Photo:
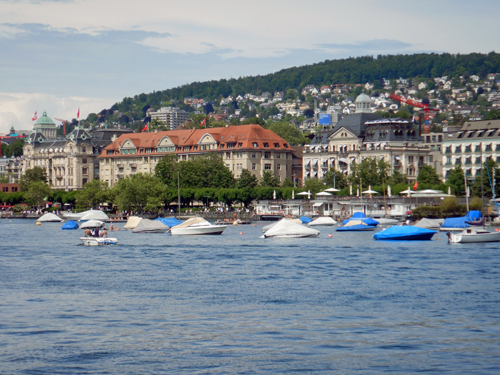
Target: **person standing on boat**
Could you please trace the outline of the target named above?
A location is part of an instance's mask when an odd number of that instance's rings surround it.
[[[90,237],[92,233],[91,234],[91,230],[87,228],[86,230],[85,228],[85,235],[86,237]]]

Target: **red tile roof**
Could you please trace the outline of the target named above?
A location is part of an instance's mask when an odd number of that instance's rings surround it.
[[[136,133],[124,134],[106,147],[99,157],[126,157],[141,154],[146,154],[142,149],[151,148],[153,152],[147,153],[147,155],[162,154],[166,154],[163,152],[159,153],[156,148],[159,143],[164,137],[168,136],[175,145],[177,154],[182,153],[200,152],[200,150],[193,150],[193,146],[198,145],[205,134],[210,134],[218,145],[216,149],[201,152],[222,152],[228,150],[227,144],[235,143],[229,150],[243,150],[270,151],[272,150],[293,151],[287,142],[270,130],[262,128],[259,124],[231,126],[221,128],[197,129],[187,129],[155,132]],[[119,155],[115,153],[127,139],[131,140],[138,150],[136,154]],[[191,146],[189,151],[184,151],[184,146]],[[108,151],[114,151],[113,155],[108,155]],[[253,147],[255,142],[257,147]]]

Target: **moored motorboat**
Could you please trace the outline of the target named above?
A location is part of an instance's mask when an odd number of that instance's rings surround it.
[[[483,229],[476,229],[468,228],[460,232],[448,232],[449,243],[469,243],[492,242],[496,242],[500,241],[500,232],[494,232]]]
[[[375,234],[374,235],[375,240],[401,241],[422,241],[431,240],[433,236],[437,231],[427,229],[408,225],[404,225],[402,226],[393,226]]]
[[[118,242],[116,238],[106,237],[96,237],[86,236],[84,237],[80,237],[81,243],[85,246],[98,246],[113,245],[118,244]]]
[[[320,217],[312,221],[307,224],[309,226],[332,226],[337,224],[337,221],[330,217]]]
[[[365,222],[361,220],[353,220],[351,219],[346,222],[343,227],[339,227],[335,230],[338,231],[372,231],[376,229],[376,225],[370,225]]]
[[[282,219],[282,220],[265,232],[263,236],[265,238],[270,238],[274,237],[281,238],[289,238],[312,237],[317,237],[320,233],[318,230],[304,226],[304,225],[296,223],[290,220],[286,219]]]
[[[227,227],[226,225],[214,225],[204,219],[200,217],[196,217],[187,220],[183,223],[169,229],[172,235],[218,235],[222,234]]]

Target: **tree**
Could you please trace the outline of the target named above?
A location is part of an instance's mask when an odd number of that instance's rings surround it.
[[[408,182],[407,177],[406,175],[401,173],[398,169],[394,169],[392,172],[391,176],[388,179],[387,183],[390,185],[407,184]]]
[[[37,207],[41,207],[44,203],[51,191],[49,185],[44,182],[37,180],[39,181],[32,181],[28,186],[25,196],[28,201]]]
[[[303,187],[306,191],[308,191],[312,194],[316,194],[324,189],[324,184],[321,180],[315,179],[309,179],[304,182]]]
[[[284,139],[290,144],[303,145],[307,143],[308,139],[300,129],[295,125],[289,122],[285,121],[278,121],[270,126],[269,129]]]
[[[352,165],[351,174],[348,179],[350,180],[353,185],[372,186],[382,185],[382,180],[387,181],[387,174],[390,167],[387,163],[382,160],[378,160],[374,157],[365,158],[361,163]]]
[[[437,185],[441,183],[440,177],[439,176],[433,167],[429,165],[423,165],[420,169],[417,178],[417,180],[420,184]]]
[[[237,182],[237,185],[239,189],[250,188],[256,187],[258,184],[258,178],[247,169],[242,169],[241,175],[240,176]]]
[[[47,183],[47,175],[45,170],[40,167],[34,167],[34,168],[26,170],[26,171],[19,181],[19,184],[21,191],[27,191],[29,188],[30,184],[34,182],[38,182]]]
[[[157,164],[155,167],[155,175],[159,178],[161,182],[170,187],[177,187],[177,171],[179,171],[178,160],[177,155],[173,154],[166,154]]]
[[[278,187],[280,184],[279,180],[274,175],[271,171],[264,171],[263,174],[260,184],[261,187]]]
[[[464,177],[464,173],[462,168],[460,164],[450,171],[446,182],[451,186],[453,192],[457,195],[464,195],[465,189]]]
[[[341,190],[348,186],[346,177],[343,172],[337,171],[333,166],[325,175],[323,179],[324,183],[328,186],[336,188],[340,190]]]
[[[287,177],[286,177],[281,186],[284,188],[294,187],[294,183]]]
[[[83,190],[78,191],[76,201],[78,205],[89,207],[96,208],[99,204],[107,200],[108,187],[107,183],[102,181],[94,180],[89,182],[84,185]]]
[[[156,212],[173,198],[168,192],[166,186],[156,176],[148,174],[138,173],[129,177],[119,180],[112,190],[115,197],[115,201],[119,210],[135,210],[140,212],[149,211]]]

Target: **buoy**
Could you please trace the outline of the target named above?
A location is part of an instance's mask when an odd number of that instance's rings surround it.
[[[41,222],[37,221],[36,224],[37,225],[41,225]]]
[[[499,228],[497,228],[494,230],[498,232],[499,230]]]
[[[241,235],[243,235],[243,232],[238,233]]]
[[[233,223],[233,226],[237,226],[238,224],[237,220],[236,222],[235,220]]]
[[[333,237],[332,234],[329,234],[328,237],[331,238]]]

